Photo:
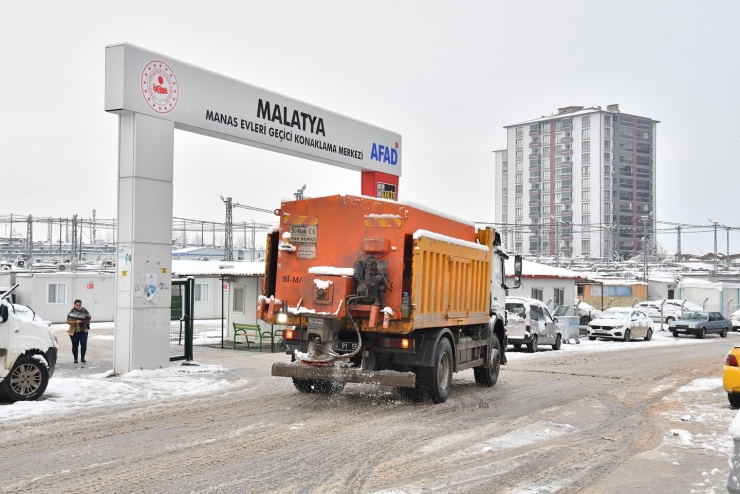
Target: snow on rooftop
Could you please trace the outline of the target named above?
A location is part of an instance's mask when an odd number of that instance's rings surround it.
[[[583,273],[578,272],[563,268],[556,267],[525,260],[523,260],[522,269],[522,277],[544,277],[559,278],[582,279],[586,279]],[[506,261],[505,269],[508,277],[514,277],[514,258],[512,257]]]
[[[263,261],[207,261],[185,260],[172,260],[172,271],[173,275],[186,276],[219,276],[223,275],[234,276],[264,276],[265,265]]]
[[[688,278],[683,278],[679,284],[679,288],[699,288],[712,289],[716,290],[721,291],[725,288],[740,288],[740,283],[714,282],[702,279]]]
[[[632,116],[631,114],[627,114],[618,110],[610,110],[603,108],[591,107],[589,108],[584,108],[581,110],[561,114],[557,113],[552,114],[514,124],[503,126],[506,128],[541,122],[549,121],[577,116],[581,116],[601,112],[607,114],[611,114],[615,115],[620,114],[624,114]],[[650,120],[655,123],[660,123],[659,121],[648,118],[650,117],[637,116],[638,118]]]

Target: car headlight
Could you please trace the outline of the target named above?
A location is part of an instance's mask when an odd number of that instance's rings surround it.
[[[697,325],[696,324],[693,324],[686,326],[690,329],[696,329],[697,327]]]

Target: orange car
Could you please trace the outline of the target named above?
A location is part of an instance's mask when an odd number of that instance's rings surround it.
[[[729,352],[724,359],[723,374],[723,383],[725,391],[728,393],[728,398],[729,402],[733,408],[740,408],[740,368],[739,364],[740,358],[740,346],[734,346]]]

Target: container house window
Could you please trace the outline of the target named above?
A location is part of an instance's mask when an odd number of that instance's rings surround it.
[[[234,295],[233,302],[233,312],[238,313],[245,313],[245,286],[235,286],[233,291]]]
[[[50,304],[66,304],[66,283],[47,283],[47,302]]]
[[[194,298],[196,302],[209,302],[209,284],[204,283],[202,284],[195,284],[195,289]]]

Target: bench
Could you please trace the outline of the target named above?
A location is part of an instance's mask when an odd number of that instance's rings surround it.
[[[282,330],[273,331],[262,331],[259,325],[253,324],[232,323],[233,327],[234,342],[233,344],[235,350],[236,346],[236,338],[238,334],[242,333],[245,337],[248,349],[250,344],[249,336],[258,339],[260,352],[262,349],[262,339],[268,339],[271,343],[271,349],[274,353],[274,337],[282,334]]]

